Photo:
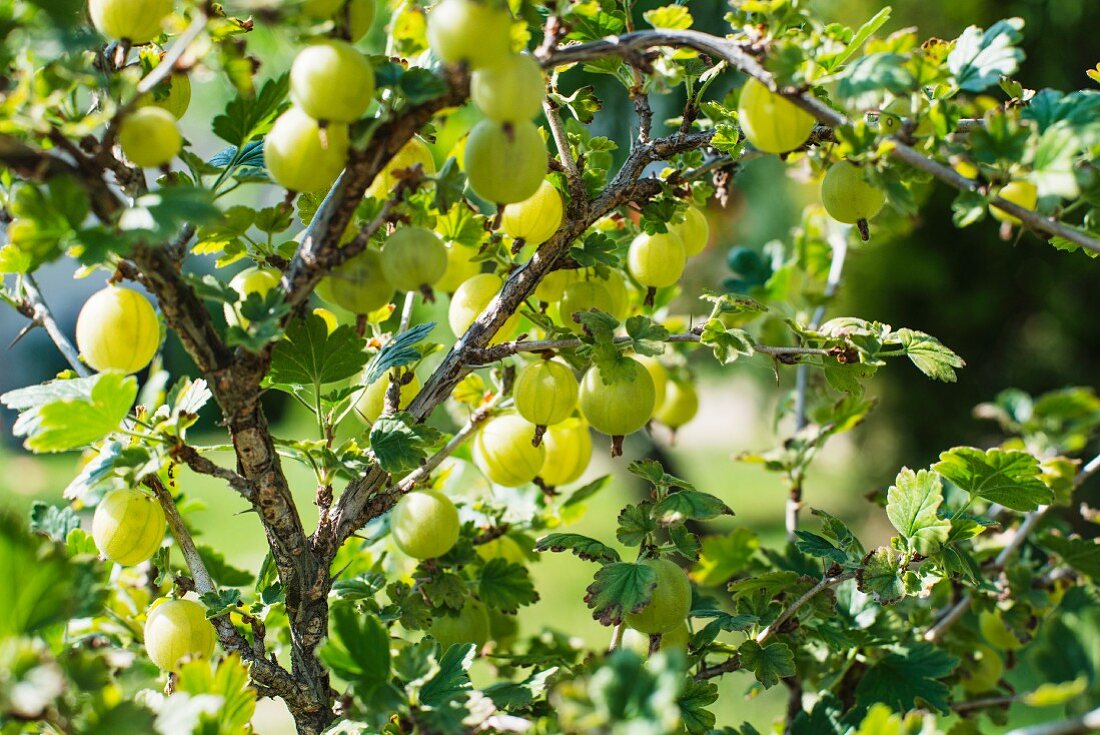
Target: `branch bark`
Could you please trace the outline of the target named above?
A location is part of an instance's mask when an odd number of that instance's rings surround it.
[[[78,351],[57,324],[40,291],[33,277],[29,273],[23,277],[22,285],[26,298],[28,310],[26,314],[33,324],[39,325],[43,328],[72,369],[81,377],[91,376],[91,372],[80,359]]]

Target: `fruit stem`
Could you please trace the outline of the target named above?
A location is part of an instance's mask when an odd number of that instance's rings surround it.
[[[862,218],[855,222],[862,240],[865,242],[869,240],[869,225],[867,220]]]
[[[611,456],[613,458],[618,457],[622,455],[623,442],[624,436],[622,435],[612,435]]]
[[[543,437],[547,428],[545,425],[536,425],[532,442],[532,446],[537,447],[541,445]]]

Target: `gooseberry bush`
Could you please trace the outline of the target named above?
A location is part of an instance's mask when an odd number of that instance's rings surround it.
[[[80,453],[72,482],[25,521],[0,514],[0,729],[5,733],[248,733],[257,698],[281,699],[301,733],[757,733],[752,725],[715,719],[715,703],[779,687],[790,700],[776,733],[977,733],[1005,722],[1010,707],[1042,707],[1066,719],[1041,732],[1082,732],[1098,719],[1097,605],[1100,547],[1067,523],[1079,488],[1100,464],[1087,456],[1100,422],[1100,398],[1084,387],[1033,396],[1006,390],[979,409],[1003,434],[984,447],[948,446],[931,467],[899,468],[895,482],[868,497],[888,534],[862,539],[804,491],[808,470],[829,440],[875,418],[865,388],[880,370],[918,370],[933,381],[954,382],[966,350],[912,328],[832,313],[848,255],[907,226],[935,186],[955,189],[954,224],[1043,240],[1089,267],[1100,248],[1100,92],[1027,89],[1018,18],[928,41],[911,29],[888,32],[889,8],[854,28],[816,16],[808,0],[731,0],[721,27],[700,27],[688,2],[640,9],[616,0],[202,2],[173,0],[14,0],[1,7],[0,190],[5,237],[0,253],[3,301],[47,333],[71,367],[54,378],[1,396],[28,451]],[[696,488],[653,461],[621,458],[628,435],[660,441],[693,420],[701,402],[693,371],[703,359],[731,375],[750,362],[772,367],[779,383],[776,448],[729,447],[739,460],[761,464],[787,485],[786,544],[766,546],[749,525],[713,522],[734,514],[727,487]],[[712,223],[741,170],[775,157],[822,189],[785,240],[729,253],[730,274],[711,274],[703,292],[681,288],[684,269],[722,235]],[[558,602],[587,608],[607,629],[606,641],[587,648],[566,629],[530,630],[516,621],[523,608],[560,590],[535,588],[532,564],[568,552],[591,565],[586,597]],[[201,474],[240,498],[233,525],[261,527],[269,549],[261,565],[244,569],[197,520],[188,481]],[[624,498],[612,540],[573,533],[569,527],[609,482],[588,468],[595,453],[647,487],[644,498]],[[72,339],[54,318],[35,272],[61,262],[103,287],[83,307]],[[614,141],[593,132],[609,94],[632,105],[631,138]],[[269,398],[280,394],[310,416],[309,433],[283,434],[268,422]],[[207,121],[187,116],[188,104],[228,83],[232,98]],[[1022,691],[1004,676],[1025,661],[1044,682]],[[652,97],[686,100],[673,119],[655,119]],[[163,348],[178,343],[190,362],[169,374]],[[205,406],[221,438],[194,429]],[[315,527],[298,509],[316,505]]]

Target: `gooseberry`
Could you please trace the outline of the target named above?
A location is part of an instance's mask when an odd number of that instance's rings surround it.
[[[325,300],[357,314],[367,314],[388,304],[394,295],[394,288],[385,278],[382,271],[381,256],[377,250],[367,249],[336,268],[318,286],[317,293]]]
[[[1026,180],[1014,180],[1003,187],[996,193],[1000,198],[1029,210],[1034,210],[1038,200],[1038,191],[1035,184]],[[991,203],[989,212],[996,220],[1014,225],[1018,225],[1022,222],[1015,216]]]
[[[447,553],[458,540],[460,527],[459,515],[454,503],[444,494],[436,490],[419,490],[407,493],[398,501],[391,513],[390,526],[394,543],[404,554],[417,559],[436,558]]]
[[[657,580],[652,592],[652,598],[640,611],[626,614],[624,620],[629,627],[649,635],[664,634],[684,625],[686,617],[690,609],[692,596],[690,581],[682,569],[669,559],[647,559],[642,562],[656,573]]]
[[[191,85],[188,75],[181,73],[171,73],[167,79],[156,86],[154,90],[140,97],[137,102],[137,107],[155,106],[166,110],[177,120],[183,117],[188,108],[191,97]]]
[[[684,270],[686,261],[684,246],[679,236],[673,230],[665,233],[653,234],[642,233],[635,237],[629,248],[627,262],[630,273],[639,284],[651,288],[661,288],[673,285],[678,281]]]
[[[385,376],[362,388],[354,404],[354,410],[357,417],[365,423],[372,424],[382,415],[385,407],[386,395],[392,382],[392,372],[387,372]],[[421,383],[414,373],[409,382],[400,384],[399,393],[398,410],[404,410],[420,391]]]
[[[961,673],[962,688],[969,694],[975,695],[988,692],[996,688],[1004,673],[1004,664],[998,652],[989,646],[981,644],[975,644],[973,650],[967,657],[968,663]]]
[[[698,412],[699,400],[697,392],[693,384],[689,381],[672,380],[668,383],[663,401],[653,416],[658,421],[673,429],[677,429],[692,420]]]
[[[161,167],[171,162],[179,152],[182,145],[182,138],[177,127],[176,118],[168,111],[159,107],[147,106],[136,109],[124,117],[118,130],[118,140],[124,154],[131,162],[140,167]]]
[[[471,99],[486,118],[502,123],[528,121],[540,113],[546,93],[545,81],[540,63],[530,55],[514,53],[503,57],[490,64],[477,68],[471,76],[470,93]]]
[[[419,164],[424,175],[433,175],[437,172],[433,155],[427,144],[420,138],[414,136],[393,156],[382,172],[378,174],[367,191],[366,195],[379,200],[385,199],[388,195],[398,184],[399,180],[395,172],[408,170]]]
[[[134,44],[143,44],[149,42],[161,33],[163,22],[173,11],[173,0],[89,0],[88,5],[89,13],[94,26],[107,37],[120,41],[124,40]]]
[[[654,383],[655,404],[656,410],[660,410],[665,399],[666,393],[666,386],[668,382],[668,374],[666,368],[657,358],[646,355],[634,355],[634,359],[643,365],[646,369]]]
[[[474,547],[477,554],[483,559],[488,561],[498,557],[512,564],[525,565],[528,559],[519,543],[509,535],[502,535],[483,544],[479,544]]]
[[[484,273],[475,276],[464,282],[453,294],[448,312],[448,321],[451,329],[456,337],[461,337],[497,295],[503,286],[503,280],[497,275],[490,273]],[[514,335],[520,319],[518,311],[507,319],[492,341],[493,344],[509,340]]]
[[[174,599],[160,598],[149,610],[144,628],[144,642],[147,654],[154,664],[164,671],[172,671],[184,657],[207,658],[213,653],[215,644],[215,630],[206,616],[206,608],[197,602],[186,599]]]
[[[577,480],[583,475],[589,464],[592,452],[592,440],[587,423],[579,417],[572,417],[548,427],[542,441],[546,451],[543,466],[538,476],[544,485],[552,487],[567,485]]]
[[[291,107],[279,116],[264,140],[264,161],[270,175],[275,182],[289,190],[310,193],[327,190],[335,181],[344,167],[349,145],[347,125],[342,123],[330,123],[322,130],[317,122],[298,107]]]
[[[524,367],[517,376],[513,389],[513,396],[518,413],[525,419],[540,428],[556,424],[568,418],[576,406],[579,386],[571,368],[564,363],[556,360],[539,360]]]
[[[634,358],[623,356],[616,365],[613,376],[607,376],[598,364],[587,370],[581,382],[578,402],[582,414],[595,429],[614,437],[620,437],[642,428],[651,417],[655,407],[655,389],[653,381],[645,367]]]
[[[374,17],[375,7],[375,0],[306,0],[303,9],[306,15],[323,20],[332,20],[347,31],[350,43],[354,43],[361,39],[369,30]]]
[[[481,198],[496,204],[508,204],[520,202],[531,197],[537,192],[547,173],[548,157],[545,143],[534,123],[527,121],[503,124],[490,120],[482,120],[471,131],[464,152],[464,162],[470,188]]]
[[[473,643],[478,650],[488,642],[490,630],[490,622],[487,609],[478,599],[469,598],[457,614],[451,611],[438,613],[433,619],[428,632],[439,644],[443,652],[453,645]]]
[[[430,48],[442,61],[453,64],[465,63],[472,69],[478,69],[502,60],[511,54],[511,29],[512,21],[506,5],[496,0],[443,0],[428,14],[427,35]]]
[[[558,307],[561,320],[566,327],[578,334],[583,333],[583,325],[573,318],[574,314],[596,310],[610,314],[615,307],[613,300],[606,287],[596,280],[581,280],[570,284],[564,288]]]
[[[549,239],[561,225],[563,213],[563,206],[561,196],[555,187],[550,182],[543,180],[534,195],[527,199],[505,207],[501,222],[502,229],[509,235],[518,240],[522,239],[526,244],[537,246]],[[559,274],[564,271],[554,271]]]
[[[150,559],[160,547],[166,531],[166,521],[162,506],[157,500],[146,493],[136,489],[118,489],[107,493],[97,505],[92,524],[92,535],[96,546],[105,558],[124,566],[132,566]]]
[[[146,297],[134,290],[112,285],[92,295],[82,307],[78,317],[75,330],[77,346],[84,361],[97,371],[118,370],[128,374],[138,372],[152,360],[160,343],[160,324],[152,305]]]
[[[290,98],[304,113],[317,120],[351,123],[363,116],[371,102],[375,88],[374,70],[367,58],[346,41],[327,39],[312,44],[298,53],[292,64],[290,72]]]
[[[703,212],[693,205],[688,205],[684,213],[684,221],[670,225],[670,229],[680,237],[686,257],[694,256],[704,249],[709,239],[709,224]]]
[[[821,183],[821,200],[828,214],[838,221],[849,224],[870,220],[881,211],[885,203],[885,195],[882,190],[866,181],[860,168],[847,161],[840,161],[829,168]]]
[[[229,286],[239,294],[239,300],[235,305],[225,304],[223,308],[226,320],[229,325],[239,326],[243,329],[247,329],[250,321],[241,314],[241,305],[247,299],[249,295],[254,293],[262,298],[280,283],[280,276],[276,271],[257,267],[249,267],[235,275],[230,281]]]
[[[774,93],[758,80],[751,78],[742,86],[738,108],[738,119],[745,138],[758,149],[768,153],[784,153],[799,147],[809,138],[815,123],[814,117],[780,95]]]
[[[443,276],[436,283],[436,290],[453,293],[463,282],[481,273],[482,263],[473,259],[477,254],[476,249],[466,247],[456,242],[445,243],[447,262],[447,266]]]
[[[492,418],[482,426],[475,437],[472,451],[474,462],[483,474],[493,483],[507,487],[518,487],[532,481],[539,473],[544,464],[545,449],[542,445],[534,446],[535,426],[515,413],[505,413]]]
[[[551,271],[544,276],[536,288],[535,293],[536,298],[545,303],[554,303],[559,301],[563,296],[565,288],[582,278],[578,269],[559,269]]]
[[[421,227],[410,227],[400,228],[386,240],[381,251],[381,263],[383,275],[390,284],[400,291],[423,291],[429,294],[431,288],[447,271],[447,251],[441,239],[431,230]]]

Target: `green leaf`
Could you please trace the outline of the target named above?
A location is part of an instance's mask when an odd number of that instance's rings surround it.
[[[721,632],[743,632],[760,621],[755,615],[732,615],[720,610],[692,610],[692,618],[711,619],[704,627],[693,636],[691,644],[692,648],[700,648],[713,642]]]
[[[665,352],[665,342],[669,335],[668,330],[647,317],[640,315],[635,315],[626,319],[625,324],[627,335],[631,338],[630,347],[635,353],[650,356],[659,356]]]
[[[91,377],[64,381],[52,381],[42,385],[12,391],[0,396],[0,403],[22,412],[12,427],[13,435],[26,437],[25,446],[35,452],[52,452],[65,451],[91,444],[117,429],[127,414],[137,395],[138,388],[136,378],[115,372],[104,372]]]
[[[447,91],[447,86],[444,80],[427,68],[413,67],[406,70],[401,76],[398,82],[398,87],[407,100],[414,104],[420,104],[443,96]]]
[[[593,617],[603,625],[615,625],[621,623],[624,615],[640,611],[650,600],[657,581],[656,573],[653,568],[645,564],[622,562],[615,562],[602,567],[596,572],[594,582],[588,586],[585,602],[593,612]]]
[[[899,340],[906,354],[915,366],[928,377],[945,382],[956,382],[955,369],[962,369],[966,364],[960,357],[933,337],[922,332],[904,328],[898,330],[890,336]]]
[[[423,687],[420,692],[421,702],[430,707],[439,708],[451,702],[464,701],[472,687],[468,672],[475,656],[476,648],[472,643],[453,644],[440,658],[438,662],[439,670]]]
[[[742,572],[760,547],[759,539],[751,529],[740,526],[725,534],[715,534],[702,537],[701,556],[691,572],[692,579],[702,586],[712,586],[724,584],[728,580]]]
[[[1079,676],[1071,681],[1043,683],[1034,690],[1023,695],[1021,699],[1023,703],[1030,707],[1049,707],[1067,703],[1075,700],[1082,696],[1088,688],[1088,679],[1084,676]]]
[[[893,53],[876,53],[863,56],[843,71],[837,89],[837,96],[845,101],[846,105],[854,109],[863,109],[874,105],[881,101],[885,90],[901,96],[911,90],[916,83],[906,65],[907,60],[904,55]]]
[[[794,676],[796,672],[793,652],[787,644],[778,641],[762,646],[754,640],[748,640],[739,647],[738,651],[743,668],[752,671],[758,680],[766,689],[775,685],[783,678]]]
[[[648,500],[636,505],[625,506],[619,515],[616,536],[621,543],[628,546],[637,546],[641,544],[647,535],[653,533],[657,528],[656,522],[652,515],[652,504]]]
[[[643,12],[643,18],[654,28],[662,29],[683,30],[690,28],[692,21],[692,16],[687,7],[680,5],[668,5]]]
[[[227,563],[223,555],[211,547],[199,544],[197,549],[209,573],[218,584],[230,587],[241,587],[249,585],[254,581],[254,575],[250,572],[236,568]]]
[[[929,644],[922,643],[896,649],[871,665],[856,687],[856,699],[858,704],[868,706],[880,702],[899,712],[906,712],[917,707],[928,706],[945,714],[949,712],[950,690],[940,679],[952,673],[958,665],[958,659],[947,652]]]
[[[434,178],[435,182],[434,195],[434,206],[440,212],[448,212],[454,203],[461,201],[466,184],[466,177],[458,165],[456,160],[452,155],[444,164]]]
[[[534,703],[547,691],[551,678],[560,670],[556,666],[540,671],[536,671],[520,682],[502,681],[486,687],[483,691],[493,702],[497,707],[506,710],[519,710]]]
[[[478,583],[478,596],[486,606],[507,613],[514,613],[522,606],[535,603],[539,598],[527,569],[522,565],[509,562],[501,558],[493,558],[482,568]]]
[[[330,613],[329,636],[318,649],[318,657],[339,677],[353,684],[359,691],[365,691],[388,682],[390,677],[390,644],[388,630],[375,615],[359,613],[353,605],[334,605]]]
[[[705,708],[718,700],[718,688],[715,683],[707,681],[699,681],[689,680],[677,699],[681,720],[684,727],[690,735],[702,735],[710,732],[715,725],[716,719],[715,715]]]
[[[182,665],[177,675],[175,691],[195,696],[212,695],[221,698],[220,705],[213,714],[204,714],[199,721],[218,725],[218,729],[200,728],[197,732],[224,734],[245,732],[255,712],[257,693],[250,683],[248,667],[242,663],[239,654],[234,652],[222,657],[215,664],[206,659],[194,659]]]
[[[808,531],[796,530],[797,541],[795,545],[798,550],[806,554],[819,558],[827,559],[836,563],[843,564],[849,560],[849,554],[837,547],[828,539]]]
[[[285,338],[276,343],[272,353],[269,377],[273,383],[297,384],[318,386],[348,379],[359,373],[367,361],[364,341],[349,325],[341,325],[330,333],[325,322],[320,316],[311,313],[302,319],[296,319],[287,326]]]
[[[835,59],[830,66],[832,70],[842,65],[857,52],[870,37],[890,19],[892,9],[888,6],[882,9],[858,29],[842,54]]]
[[[608,485],[611,478],[610,475],[604,475],[590,482],[574,491],[562,504],[562,508],[568,508],[580,504],[592,497],[601,490]]]
[[[680,488],[686,490],[695,490],[694,486],[690,483],[666,472],[660,462],[650,459],[633,461],[628,467],[628,471],[637,476],[642,478],[655,487],[668,488]]]
[[[552,533],[538,540],[534,548],[540,552],[550,551],[555,552],[569,551],[580,558],[586,560],[599,562],[605,564],[620,561],[620,556],[616,550],[592,538],[576,533]]]
[[[731,364],[741,356],[751,357],[754,353],[752,337],[743,329],[727,329],[719,318],[712,318],[707,321],[700,336],[700,343],[712,348],[715,358],[723,365]]]
[[[1025,23],[1019,17],[999,21],[985,31],[970,25],[959,38],[947,58],[948,69],[954,74],[957,86],[966,92],[980,92],[997,83],[1000,78],[1014,74],[1024,56],[1023,51],[1014,47],[1022,38],[1020,31]]]
[[[704,492],[691,490],[671,493],[653,508],[652,515],[660,525],[668,525],[679,524],[689,520],[708,520],[723,515],[734,515],[733,511],[722,501],[716,497]]]
[[[241,593],[239,589],[230,588],[228,589],[219,589],[204,593],[199,596],[199,600],[206,608],[206,618],[214,618],[236,609],[241,601]]]
[[[1059,556],[1065,564],[1095,580],[1100,580],[1100,545],[1093,540],[1080,538],[1068,538],[1060,536],[1045,535],[1040,542],[1041,545]]]
[[[886,510],[890,521],[908,543],[910,550],[925,556],[933,553],[947,540],[951,530],[951,522],[938,516],[939,509],[943,502],[942,484],[939,474],[921,469],[918,473],[904,467],[897,476],[895,484],[888,489]]]
[[[34,533],[46,536],[59,543],[65,543],[70,531],[80,527],[80,516],[69,506],[60,507],[49,505],[41,501],[34,501],[30,513],[30,530]]]
[[[379,418],[373,425],[370,432],[370,446],[382,469],[391,474],[399,474],[415,469],[426,456],[429,449],[437,444],[440,438],[438,430],[415,422],[411,414],[402,412],[393,416]]]
[[[266,82],[256,95],[239,95],[227,105],[224,113],[214,118],[213,131],[217,136],[231,145],[239,147],[244,145],[255,137],[266,133],[270,128],[289,90],[289,74],[284,74]]]
[[[164,241],[176,236],[182,227],[189,224],[199,225],[217,220],[222,212],[214,205],[213,194],[207,189],[188,186],[170,186],[139,196],[134,202],[134,206],[124,210],[119,219],[119,227],[129,240],[145,240]]]
[[[857,586],[860,591],[871,595],[880,605],[893,605],[905,596],[905,585],[902,577],[907,560],[907,556],[898,550],[884,546],[873,550],[866,556],[857,572]]]
[[[940,459],[933,469],[968,493],[1017,511],[1031,511],[1043,504],[1049,504],[1053,498],[1053,493],[1041,479],[1041,470],[1038,460],[1026,451],[994,449],[984,451],[971,447],[957,447],[941,454]]]
[[[414,347],[435,328],[435,322],[428,322],[413,327],[398,335],[385,345],[374,357],[365,371],[364,385],[370,385],[390,370],[414,363],[421,358],[421,352]]]
[[[795,572],[786,570],[776,570],[751,575],[746,578],[728,584],[728,590],[735,599],[748,595],[762,593],[767,597],[772,597],[795,584],[799,578],[799,574]]]
[[[429,569],[426,580],[422,580],[420,589],[425,598],[435,606],[442,606],[457,610],[461,609],[464,605],[469,593],[464,579],[456,573]]]

